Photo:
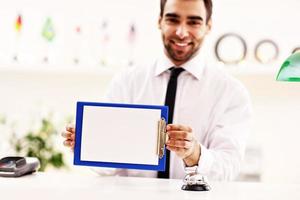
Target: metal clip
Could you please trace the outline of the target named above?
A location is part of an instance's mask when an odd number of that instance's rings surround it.
[[[160,157],[158,158],[162,158],[164,154],[164,146],[168,139],[168,136],[166,132],[166,126],[167,124],[164,118],[163,117],[160,121],[159,119],[158,126],[158,135],[157,139],[158,137],[157,144],[157,155]]]

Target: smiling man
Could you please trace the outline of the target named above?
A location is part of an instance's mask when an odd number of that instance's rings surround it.
[[[169,119],[167,129],[169,139],[166,145],[168,150],[167,157],[167,172],[149,172],[119,169],[114,170],[112,174],[128,176],[144,176],[164,178],[178,178],[182,179],[185,175],[185,167],[195,167],[200,174],[206,175],[209,179],[218,180],[232,180],[237,176],[244,153],[246,138],[248,134],[251,114],[251,103],[246,89],[237,81],[213,65],[208,64],[201,48],[204,40],[211,28],[212,0],[161,0],[161,11],[158,23],[164,46],[164,54],[152,63],[146,66],[139,66],[128,69],[114,78],[106,95],[106,101],[111,102],[141,104],[165,105],[169,106]],[[75,128],[69,125],[62,134],[66,139],[63,144],[74,148]],[[143,138],[143,130],[140,137]]]
[[[162,0],[161,2],[163,10],[162,9],[159,21],[159,28],[161,29],[162,37],[165,49],[165,53],[177,67],[194,57],[198,52],[202,44],[205,37],[211,29],[211,21],[212,3],[209,1],[170,1]]]

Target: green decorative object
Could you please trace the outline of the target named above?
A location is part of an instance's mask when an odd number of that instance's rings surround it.
[[[53,23],[51,19],[52,18],[47,18],[43,27],[42,34],[43,37],[49,42],[50,42],[54,39],[55,35],[55,33]]]
[[[300,52],[296,52],[294,53],[288,57],[282,65],[278,73],[276,80],[279,81],[299,82],[300,82]]]
[[[47,167],[51,166],[55,168],[59,168],[66,167],[65,161],[64,160],[63,153],[59,151],[55,148],[55,140],[54,140],[57,136],[58,131],[55,128],[53,124],[49,118],[45,118],[41,120],[41,124],[39,129],[35,131],[30,131],[25,135],[21,138],[17,138],[15,133],[12,137],[11,142],[12,146],[18,155],[23,156],[33,157],[37,157],[40,161],[41,165],[39,171],[45,171]]]

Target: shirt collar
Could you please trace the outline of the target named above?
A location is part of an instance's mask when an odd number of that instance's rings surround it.
[[[192,75],[198,79],[200,79],[202,75],[205,65],[205,60],[202,52],[199,50],[198,54],[193,58],[187,62],[181,65],[182,69],[183,68]],[[159,57],[156,63],[155,76],[158,76],[169,69],[169,68],[174,67],[174,65],[167,56],[163,52],[162,56]]]

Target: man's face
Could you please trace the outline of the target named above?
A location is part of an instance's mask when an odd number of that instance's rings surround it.
[[[211,26],[211,22],[206,23],[206,9],[203,0],[168,0],[165,6],[163,16],[159,20],[159,28],[161,29],[162,37],[166,55],[170,58],[173,63],[178,66],[186,62],[196,55],[203,42],[204,38],[209,31]]]

